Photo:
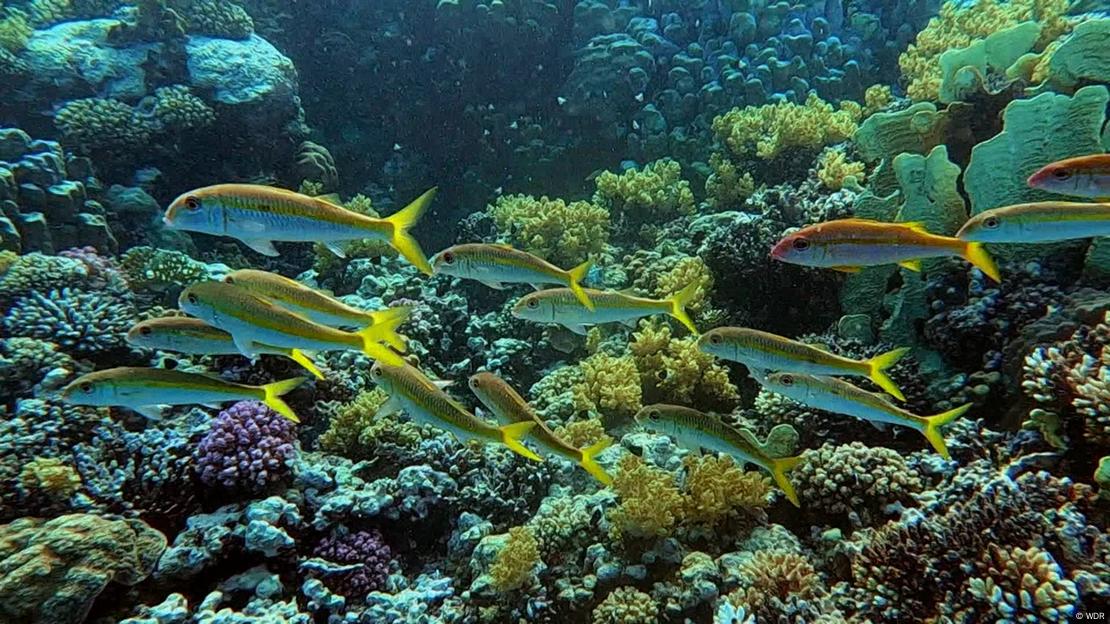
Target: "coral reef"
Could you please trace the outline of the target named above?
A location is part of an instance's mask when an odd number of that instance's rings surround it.
[[[220,413],[212,423],[210,429],[199,442],[196,449],[196,470],[199,478],[204,484],[258,491],[271,482],[281,480],[287,475],[288,463],[296,451],[294,424],[261,403],[255,402],[239,402]]]

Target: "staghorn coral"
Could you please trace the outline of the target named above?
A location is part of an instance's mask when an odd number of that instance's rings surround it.
[[[605,414],[635,414],[642,406],[642,395],[639,372],[635,360],[629,356],[615,357],[602,351],[587,358],[578,364],[582,377],[572,387],[575,407],[578,411]]]
[[[817,178],[827,188],[836,192],[847,184],[854,187],[864,182],[865,165],[863,163],[849,160],[842,150],[834,149],[826,149],[819,157],[817,163]]]
[[[507,540],[492,562],[489,572],[493,588],[500,592],[509,592],[520,588],[532,577],[535,567],[542,562],[537,539],[528,527],[521,526],[510,528]]]
[[[36,252],[17,256],[0,277],[0,303],[9,305],[17,299],[34,291],[47,292],[67,287],[92,286],[89,267],[78,259],[59,256],[51,256]]]
[[[838,111],[811,92],[803,105],[790,102],[763,105],[758,107],[736,108],[713,119],[712,128],[718,139],[725,144],[734,157],[742,158],[754,156],[764,160],[772,160],[795,148],[815,150],[824,146],[846,140],[854,134],[861,116],[859,105],[849,101],[842,102]]]
[[[568,203],[560,199],[539,198],[523,195],[509,195],[501,197],[487,209],[495,224],[501,239],[561,266],[571,266],[581,263],[591,256],[601,253],[609,239],[610,223],[610,213],[606,208],[590,202],[580,201]]]
[[[735,465],[733,459],[727,456],[715,457],[707,455],[699,458],[688,456],[683,460],[687,471],[683,486],[683,521],[707,525],[714,525],[734,517],[742,510],[766,507],[771,490],[770,481],[759,472],[746,471]]]
[[[636,455],[625,455],[620,461],[612,487],[619,497],[620,504],[608,514],[614,537],[626,536],[655,538],[668,535],[681,519],[685,503],[672,475],[649,465]]]
[[[1026,548],[1015,547],[1006,548],[991,544],[988,552],[978,564],[980,576],[973,577],[968,581],[969,593],[981,602],[986,603],[1000,621],[1035,622],[1048,622],[1065,621],[1072,616],[1079,598],[1075,583],[1064,577],[1060,568],[1050,553],[1036,547]]]
[[[608,171],[602,172],[595,180],[597,190],[593,202],[608,208],[612,217],[626,226],[657,222],[694,212],[695,202],[689,183],[681,178],[681,165],[675,160],[663,159],[644,166],[642,170],[630,169],[618,175]]]
[[[655,624],[658,620],[658,606],[651,596],[632,587],[620,587],[609,593],[606,597],[593,611],[593,624]]]

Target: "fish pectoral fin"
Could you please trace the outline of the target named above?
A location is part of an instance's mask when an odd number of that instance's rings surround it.
[[[831,267],[833,270],[848,273],[857,273],[861,271],[861,267],[855,266],[835,266]]]
[[[634,329],[638,328],[638,323],[639,319],[625,319],[618,322],[626,327]]]
[[[402,407],[401,403],[391,396],[382,404],[374,414],[374,419],[379,418],[402,410]]]
[[[323,242],[324,246],[333,254],[339,258],[346,258],[345,250],[340,242],[332,241],[328,242]]]
[[[922,261],[915,259],[913,260],[906,260],[898,263],[898,266],[916,272],[922,272]]]
[[[532,283],[529,285],[536,291],[541,291],[546,289],[547,288],[544,284]]]
[[[497,290],[504,290],[505,286],[501,283],[496,281],[480,280],[481,283],[490,288]]]
[[[588,328],[584,325],[571,325],[567,324],[569,325],[564,325],[565,328],[574,333],[578,335],[584,336],[588,336]]]
[[[245,340],[238,336],[233,336],[233,341],[240,354],[252,360],[256,360],[260,355],[257,343],[249,340]]]
[[[265,239],[242,239],[242,242],[256,252],[269,257],[275,257],[280,255],[276,248],[273,245],[272,241]]]
[[[454,385],[455,382],[452,380],[444,380],[432,380],[432,382],[438,389],[443,390]]]
[[[874,421],[868,421],[875,429],[881,432],[887,432],[890,426],[885,423]]]
[[[164,411],[169,407],[165,405],[147,405],[134,407],[131,409],[148,419],[156,421],[162,420]]]

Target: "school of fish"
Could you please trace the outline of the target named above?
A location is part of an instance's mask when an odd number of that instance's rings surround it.
[[[641,317],[670,315],[692,333],[701,352],[744,365],[752,377],[767,389],[813,408],[877,423],[916,429],[945,460],[949,456],[941,428],[967,413],[969,403],[930,417],[913,414],[887,398],[906,399],[887,373],[910,349],[901,347],[866,360],[854,360],[816,346],[753,328],[718,327],[701,334],[685,309],[697,292],[693,283],[664,300],[584,287],[592,263],[564,269],[508,245],[479,243],[457,244],[428,259],[410,232],[435,199],[434,187],[388,218],[372,218],[346,209],[334,200],[260,185],[220,184],[186,192],[171,203],[162,219],[169,228],[235,238],[263,255],[278,256],[274,242],[320,242],[341,258],[345,242],[366,239],[384,241],[422,273],[476,281],[499,290],[507,284],[530,284],[538,291],[521,297],[511,309],[515,317],[539,323],[557,324],[583,336],[590,326],[612,323],[634,326]],[[314,360],[316,352],[358,350],[374,361],[370,376],[390,396],[382,411],[402,411],[414,421],[448,431],[461,441],[501,444],[533,462],[556,456],[576,464],[604,486],[613,480],[596,458],[611,444],[608,440],[580,449],[560,438],[511,385],[490,372],[476,373],[467,385],[496,422],[491,422],[480,409],[472,411],[446,391],[451,382],[433,380],[404,358],[408,340],[398,331],[410,315],[405,305],[371,311],[355,308],[325,292],[272,272],[246,269],[231,272],[223,280],[192,284],[181,292],[178,303],[187,316],[168,316],[139,322],[126,336],[132,346],[191,355],[240,355],[254,360],[265,355],[290,359],[321,380],[327,375]],[[1029,188],[1095,201],[1043,201],[996,208],[972,216],[953,237],[931,233],[920,223],[888,223],[852,217],[815,224],[786,234],[769,252],[775,260],[798,265],[856,273],[864,267],[893,264],[920,272],[923,260],[953,256],[964,258],[996,283],[1003,277],[984,245],[1053,242],[1110,235],[1110,154],[1096,154],[1051,163],[1028,176]],[[124,367],[87,373],[61,390],[61,398],[70,404],[125,407],[153,420],[161,417],[170,405],[218,406],[231,401],[258,400],[293,422],[301,421],[283,397],[309,379],[303,376],[259,386],[236,384],[215,376],[169,369]],[[792,505],[802,505],[786,474],[801,461],[799,456],[773,457],[748,430],[733,427],[721,417],[677,405],[648,405],[634,417],[642,428],[668,436],[687,450],[721,453],[769,472]],[[844,378],[865,377],[882,390],[880,394],[855,386]]]

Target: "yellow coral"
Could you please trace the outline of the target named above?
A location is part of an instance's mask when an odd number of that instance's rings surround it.
[[[493,588],[500,592],[512,591],[518,589],[531,578],[535,567],[542,561],[539,550],[539,543],[530,529],[523,526],[510,528],[508,539],[503,547],[498,553],[490,567],[489,573]]]
[[[320,450],[356,460],[370,459],[374,457],[379,446],[385,444],[406,448],[417,446],[422,438],[420,427],[410,422],[400,420],[395,414],[379,413],[389,396],[379,388],[360,393],[353,401],[340,407],[330,422],[327,430],[319,438]]]
[[[682,517],[684,501],[671,474],[648,465],[639,456],[628,454],[621,459],[612,487],[618,496],[621,503],[608,514],[616,538],[625,535],[635,537],[662,537],[668,535]]]
[[[0,253],[0,276],[6,273],[10,267],[18,261],[20,256],[16,253],[8,250],[2,250]]]
[[[939,63],[939,56],[947,50],[967,47],[978,40],[1026,21],[1038,21],[1041,25],[1041,34],[1036,49],[1042,49],[1069,31],[1072,26],[1066,16],[1070,4],[1069,0],[1011,0],[1007,3],[996,0],[978,0],[971,6],[951,0],[947,0],[940,11],[917,36],[915,41],[898,58],[904,81],[908,84],[906,94],[914,100],[938,100],[942,75]]]
[[[602,251],[608,241],[610,228],[610,215],[607,209],[593,203],[582,201],[567,203],[559,199],[539,198],[523,195],[510,195],[501,197],[487,209],[502,238],[525,250],[563,266],[573,266]]]
[[[754,155],[765,160],[774,159],[790,148],[815,149],[845,140],[852,136],[862,115],[862,109],[858,103],[847,101],[842,102],[839,110],[811,93],[803,105],[790,102],[770,104],[754,107],[735,108],[713,120],[712,129],[734,156],[747,157]]]
[[[604,440],[611,440],[599,418],[589,418],[587,419],[573,421],[557,428],[555,432],[558,437],[576,448],[586,448]]]
[[[572,389],[577,410],[608,414],[635,414],[642,406],[642,393],[639,381],[640,377],[634,358],[628,356],[616,357],[600,351],[578,364],[583,377]]]
[[[686,305],[687,310],[694,315],[701,312],[706,305],[714,285],[714,278],[709,268],[699,256],[681,258],[672,269],[659,275],[653,295],[660,299],[666,299],[680,291],[691,284],[697,284],[696,294]]]
[[[706,407],[729,406],[739,399],[738,388],[728,379],[728,372],[711,356],[698,349],[696,339],[689,337],[678,340],[672,338],[670,327],[663,323],[652,321],[642,321],[629,346],[643,385],[643,394],[648,397],[648,402],[666,402]]]
[[[744,203],[755,192],[755,181],[749,172],[740,173],[736,165],[725,156],[719,153],[713,153],[710,157],[709,164],[713,172],[706,179],[705,188],[707,199],[710,206],[719,209],[735,208]]]
[[[57,458],[36,458],[29,461],[21,471],[19,479],[21,488],[25,491],[40,493],[51,500],[60,501],[66,501],[75,494],[81,485],[82,481],[75,469],[69,464]]]
[[[767,605],[776,601],[783,602],[793,597],[804,599],[812,598],[820,594],[823,588],[820,578],[811,563],[801,555],[789,552],[772,550],[760,550],[755,553],[752,558],[741,565],[741,573],[745,580],[740,588],[728,595],[727,600],[735,606],[744,606],[750,611],[758,611]]]
[[[880,84],[876,84],[867,88],[864,95],[864,116],[867,117],[887,107],[894,99],[891,87],[887,85]]]
[[[593,611],[593,624],[655,624],[659,621],[658,617],[659,607],[651,596],[632,587],[620,587],[609,594]]]
[[[322,194],[324,190],[324,186],[322,182],[306,179],[299,184],[298,192],[302,194],[314,197]]]
[[[10,8],[5,11],[2,3],[0,3],[0,48],[12,52],[19,52],[25,48],[28,39],[33,32],[33,28],[26,14],[19,10]]]
[[[817,177],[825,187],[835,191],[843,188],[850,178],[858,185],[864,181],[865,165],[861,162],[849,161],[843,151],[829,148],[825,150],[818,159],[817,166]]]
[[[662,159],[646,166],[641,170],[631,169],[619,175],[608,171],[602,173],[595,179],[596,189],[595,202],[610,208],[612,214],[640,223],[660,220],[693,213],[695,208],[694,198],[689,183],[681,178],[681,165],[672,159]]]
[[[684,487],[684,516],[687,521],[712,525],[735,515],[739,510],[765,507],[768,503],[768,496],[771,491],[770,480],[759,472],[743,470],[736,465],[731,457],[725,456],[719,458],[707,455],[700,458],[687,456],[684,461],[687,471]]]

